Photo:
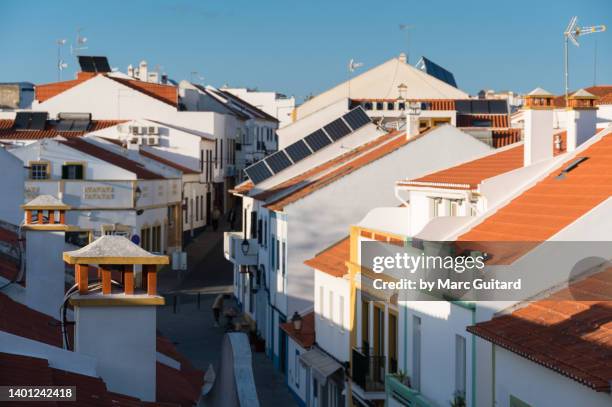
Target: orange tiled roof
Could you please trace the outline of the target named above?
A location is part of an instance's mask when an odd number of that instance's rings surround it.
[[[611,392],[612,374],[612,268],[577,282],[545,299],[534,302],[510,314],[497,317],[467,328],[468,331],[497,345],[579,382],[599,392]],[[577,293],[583,298],[589,298],[593,301],[577,301],[573,295]]]
[[[253,189],[254,185],[252,181],[248,180],[249,181],[245,181],[240,184],[236,186],[231,190],[229,191],[232,193],[239,194],[241,195],[247,193],[252,189]]]
[[[336,243],[319,253],[314,257],[304,262],[308,266],[336,277],[342,277],[348,272],[346,264],[350,259],[350,238],[347,237]]]
[[[0,253],[0,276],[12,282],[17,276],[19,271],[19,266],[18,262],[14,259]],[[10,230],[0,227],[0,242],[7,246],[11,247],[15,250],[18,250],[19,239],[18,235],[14,232]]]
[[[125,120],[92,120],[87,131],[58,131],[56,128],[56,122],[51,121],[47,121],[43,130],[26,130],[18,131],[13,129],[14,120],[6,119],[0,119],[0,140],[36,140],[60,136],[67,138],[80,137],[87,133],[100,130],[120,124],[125,122]]]
[[[303,348],[309,348],[314,345],[315,341],[315,329],[314,312],[311,312],[303,316],[302,325],[300,332],[294,330],[292,322],[287,322],[280,325],[281,329]]]
[[[531,188],[519,196],[458,239],[464,241],[517,241],[540,242],[545,241],[612,195],[612,136],[606,135],[573,158],[567,161]],[[579,157],[588,158],[566,175],[564,179],[555,178],[568,163]]]
[[[64,81],[45,84],[35,85],[35,99],[40,102],[43,102],[55,96],[80,84],[96,76],[96,73],[80,72],[77,75],[77,79],[73,80]]]
[[[599,99],[595,101],[595,105],[608,104],[612,103],[612,85],[600,85],[598,86],[593,86],[585,88],[586,91],[598,97]],[[555,107],[564,107],[566,106],[564,94],[553,98],[553,103]]]
[[[34,310],[20,303],[15,301],[5,294],[0,293],[0,315],[3,315],[0,319],[0,330],[15,335],[59,347],[63,344],[59,322],[55,319],[47,315]]]
[[[405,181],[400,181],[397,185],[414,186],[427,186],[464,189],[476,189],[483,180],[520,168],[523,164],[524,159],[523,146],[521,145],[499,151],[478,159],[453,167],[433,173],[417,179]]]

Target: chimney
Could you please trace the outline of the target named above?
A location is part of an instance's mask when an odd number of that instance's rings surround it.
[[[164,304],[164,298],[157,294],[157,266],[169,264],[168,257],[151,254],[123,236],[104,235],[82,249],[63,253],[63,261],[75,266],[75,280],[79,290],[69,298],[75,313],[74,351],[97,358],[97,372],[104,381],[110,391],[137,397],[144,401],[156,401],[156,307]],[[98,282],[89,281],[92,269],[97,269]]]
[[[408,62],[408,58],[406,53],[402,52],[401,52],[398,57],[399,61],[405,64],[409,63]]]
[[[127,75],[128,75],[132,77],[134,77],[134,66],[133,68],[132,64],[129,64],[127,68]]]
[[[26,281],[25,302],[27,306],[60,320],[60,308],[63,302],[65,290],[65,267],[59,254],[65,250],[65,232],[67,228],[65,218],[65,211],[71,208],[52,195],[41,195],[22,206],[25,213],[24,226],[26,242]]]
[[[525,96],[524,113],[524,165],[526,166],[553,158],[553,95],[542,88],[537,88]]]
[[[420,102],[408,102],[406,108],[406,135],[408,139],[410,139],[416,136],[420,133],[420,123],[419,119],[421,112],[421,106]]]
[[[566,115],[567,131],[567,151],[572,151],[586,141],[595,134],[596,130],[597,115],[596,113],[598,108],[595,104],[597,97],[583,89],[580,89],[568,97],[568,103]]]
[[[148,81],[148,73],[147,62],[144,60],[140,62],[139,67],[139,74],[138,76],[140,80],[145,82]]]

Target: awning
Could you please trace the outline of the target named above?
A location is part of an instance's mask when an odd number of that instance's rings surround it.
[[[303,364],[311,368],[314,377],[323,382],[330,376],[340,369],[344,369],[342,365],[318,349],[315,348],[300,355],[300,359]]]

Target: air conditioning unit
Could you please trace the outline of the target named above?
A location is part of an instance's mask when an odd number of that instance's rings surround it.
[[[146,139],[146,144],[150,146],[158,146],[159,144],[159,136],[149,136],[142,139]]]

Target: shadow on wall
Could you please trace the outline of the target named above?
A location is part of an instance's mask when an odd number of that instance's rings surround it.
[[[204,406],[221,407],[259,407],[259,403],[254,380],[252,365],[252,358],[250,346],[247,336],[243,333],[229,333],[224,336],[221,352],[221,362],[214,386],[210,394],[204,400]]]

